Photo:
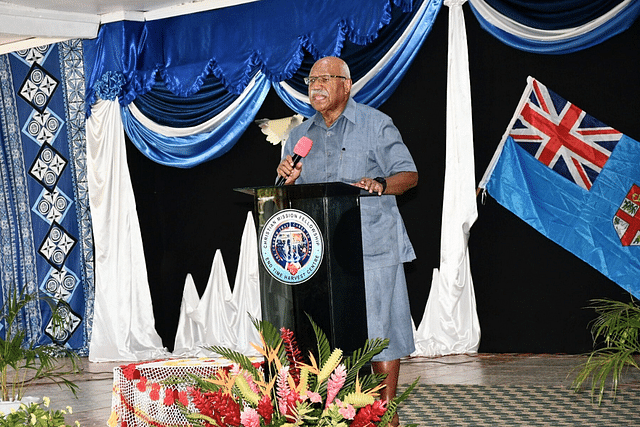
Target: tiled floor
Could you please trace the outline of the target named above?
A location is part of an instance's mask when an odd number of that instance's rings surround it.
[[[480,354],[478,355],[458,355],[433,358],[411,358],[402,361],[400,383],[408,384],[420,376],[420,383],[431,384],[519,385],[550,385],[570,387],[576,373],[576,369],[584,359],[580,356],[558,355],[508,354]],[[67,417],[67,422],[71,424],[77,420],[83,427],[106,426],[110,413],[113,370],[120,363],[91,363],[83,358],[82,362],[84,373],[71,378],[80,388],[77,400],[68,390],[59,388],[55,385],[36,385],[29,389],[28,394],[35,396],[49,396],[54,407],[63,408],[68,405],[73,408],[73,414]],[[622,386],[640,388],[640,370],[634,369],[626,373]]]

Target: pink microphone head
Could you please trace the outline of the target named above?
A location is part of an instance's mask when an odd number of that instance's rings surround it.
[[[313,144],[312,140],[305,136],[302,136],[297,143],[294,148],[294,154],[296,154],[302,157],[306,157],[311,149]]]

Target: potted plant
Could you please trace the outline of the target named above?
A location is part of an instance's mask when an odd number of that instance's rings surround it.
[[[598,405],[602,402],[608,378],[611,377],[614,396],[617,390],[618,384],[625,369],[632,368],[640,369],[635,358],[640,352],[640,342],[639,338],[640,324],[640,307],[632,296],[630,302],[621,302],[605,299],[592,300],[592,306],[599,315],[593,322],[591,330],[595,349],[589,355],[586,361],[580,366],[580,370],[573,383],[574,391],[579,392],[585,384],[590,382],[592,395],[598,395]]]
[[[25,396],[25,392],[29,386],[39,381],[47,380],[57,384],[61,387],[66,386],[75,396],[78,388],[73,382],[65,378],[65,375],[79,372],[78,356],[71,351],[56,344],[50,344],[37,346],[32,342],[25,342],[26,334],[25,330],[21,325],[23,308],[42,299],[39,295],[22,290],[18,291],[15,287],[10,290],[4,303],[0,317],[0,398],[1,402],[14,402],[13,407],[20,406],[20,402]],[[52,301],[46,300],[52,308],[54,326],[62,324],[62,319],[57,315]],[[0,406],[0,411],[7,413],[10,408]],[[67,358],[70,366],[64,363],[63,357]],[[27,406],[33,402],[33,398],[26,401]],[[39,402],[40,398],[36,398],[35,402]]]

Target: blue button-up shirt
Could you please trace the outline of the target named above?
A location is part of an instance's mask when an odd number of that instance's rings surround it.
[[[319,112],[291,131],[283,155],[291,155],[296,142],[304,135],[313,141],[313,145],[308,155],[300,161],[303,165],[301,174],[296,183],[303,184],[325,182],[342,182],[352,184],[363,178],[388,177],[400,172],[417,172],[416,167],[411,156],[391,118],[377,110],[349,99],[348,104],[342,114],[328,129],[322,116]],[[397,206],[395,196],[391,195],[375,196],[361,197],[362,237],[365,269],[387,266],[414,260],[415,255]]]

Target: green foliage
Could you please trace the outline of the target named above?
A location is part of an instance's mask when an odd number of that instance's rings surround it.
[[[640,369],[634,357],[640,352],[640,342],[638,338],[640,327],[640,307],[632,297],[631,301],[626,303],[604,299],[593,300],[591,307],[595,309],[598,316],[594,321],[591,328],[595,349],[590,354],[585,363],[580,366],[580,370],[573,384],[575,392],[582,390],[585,384],[590,383],[591,394],[598,397],[598,405],[602,402],[608,378],[612,379],[613,392],[615,396],[620,379],[626,368],[633,367]]]
[[[68,407],[64,410],[51,410],[43,408],[40,404],[34,403],[27,405],[22,404],[18,410],[4,414],[0,413],[0,427],[20,427],[24,426],[45,427],[72,427],[65,423],[65,415],[72,412],[72,408]],[[79,427],[79,423],[76,420],[75,427]],[[46,401],[44,407],[49,407]]]
[[[389,403],[387,411],[380,421],[380,425],[382,426],[389,425],[394,415],[397,411],[399,404],[406,400],[415,387],[418,385],[420,378],[419,376],[401,395],[396,397]],[[416,425],[407,425],[406,427],[418,426]]]
[[[78,387],[72,382],[66,379],[65,375],[79,372],[78,355],[60,346],[53,344],[37,346],[33,343],[25,343],[26,332],[20,326],[19,320],[22,310],[28,305],[39,300],[39,296],[12,288],[4,304],[0,321],[4,323],[3,334],[0,338],[0,391],[2,400],[21,399],[29,385],[40,380],[48,380],[60,386],[66,386],[76,395]],[[52,308],[54,329],[63,323],[51,301],[46,300]],[[60,356],[67,356],[71,363],[71,368],[62,368],[60,362]]]

